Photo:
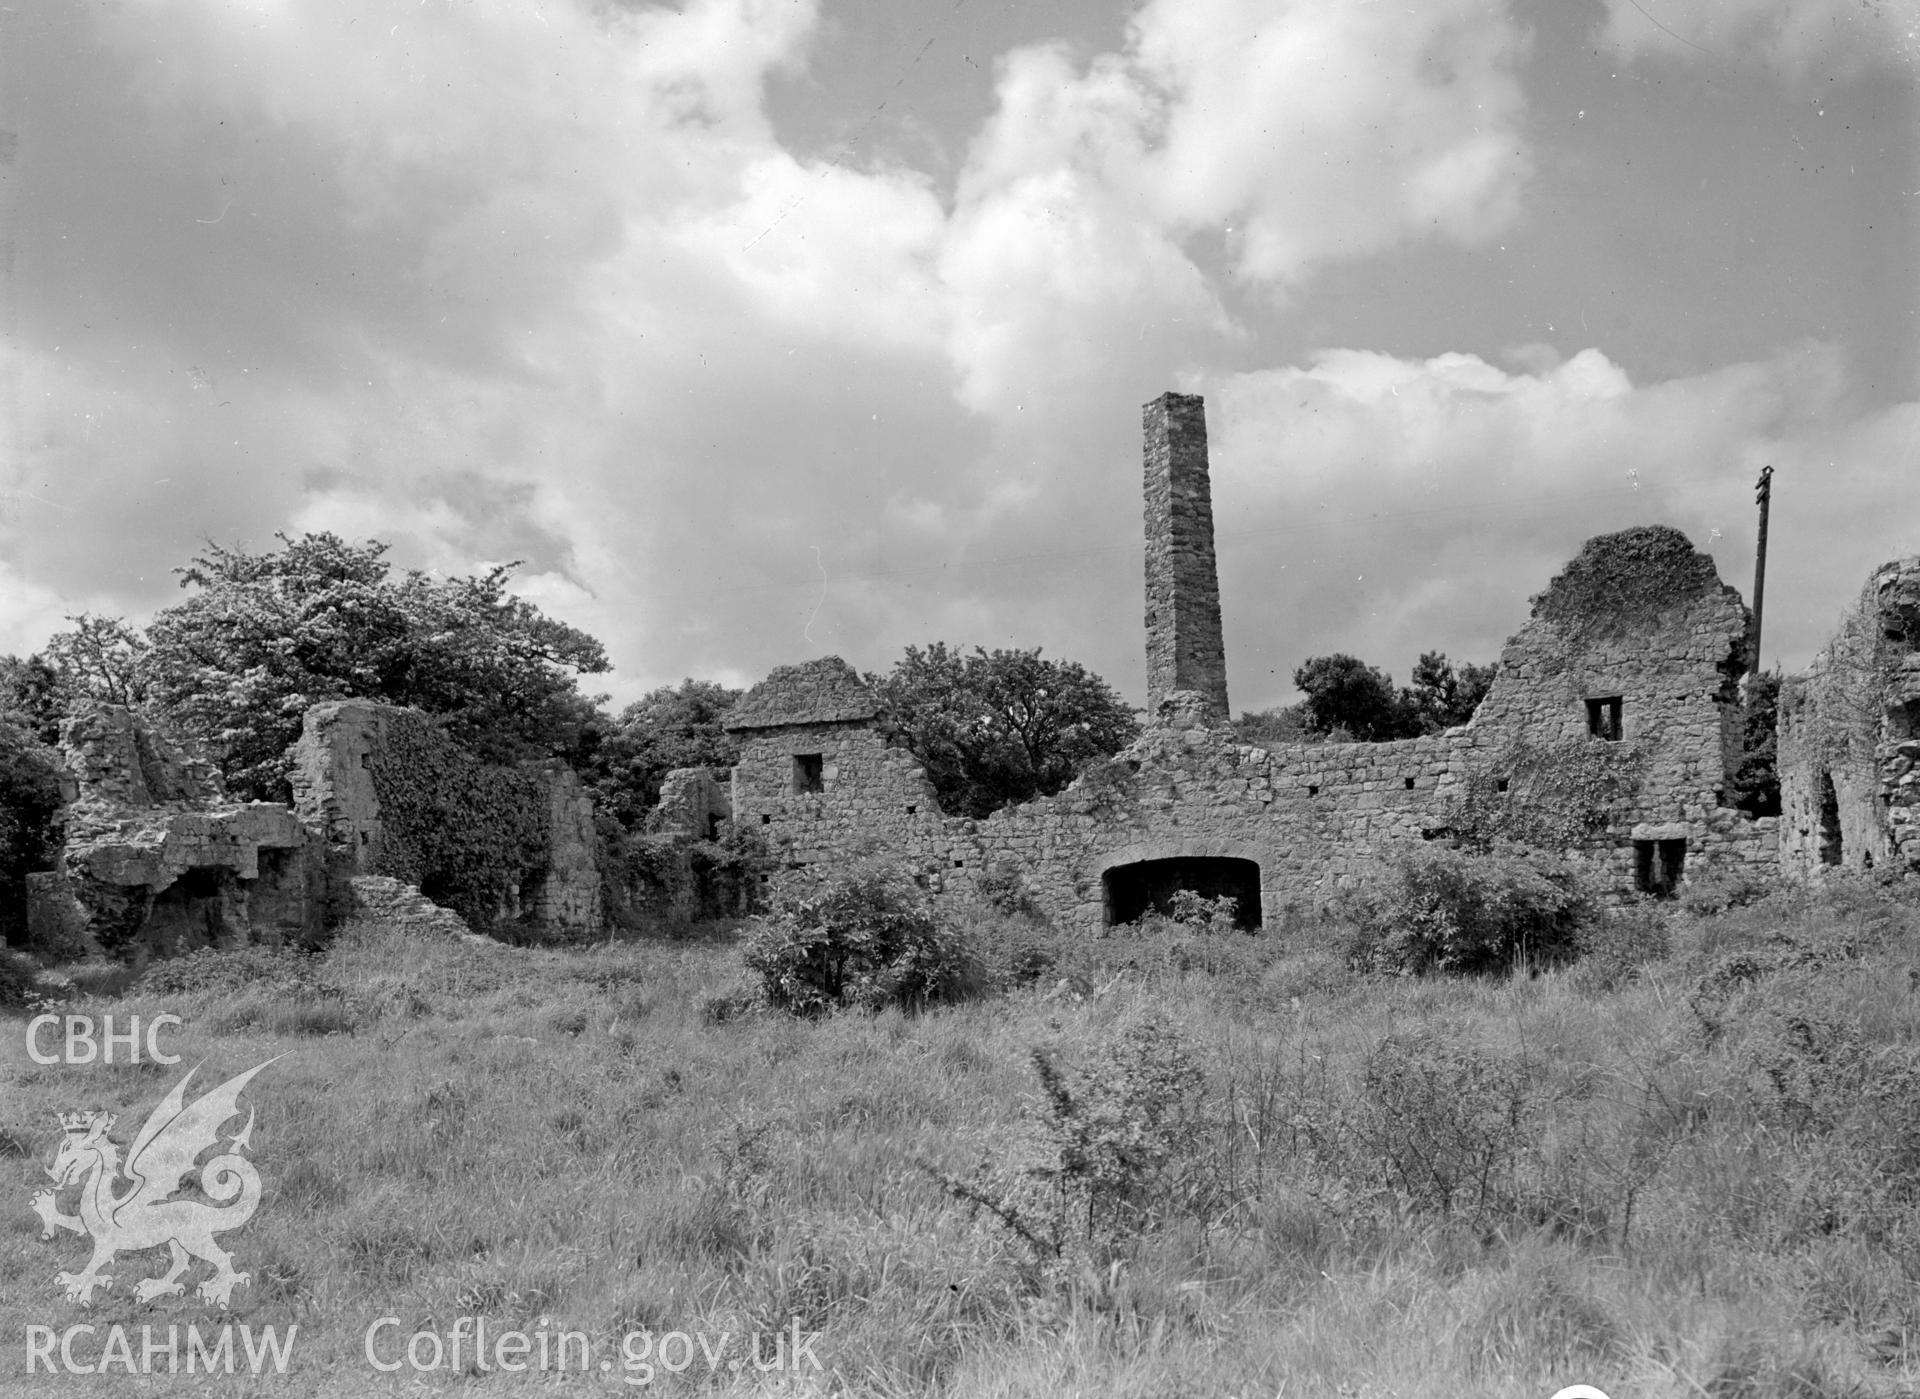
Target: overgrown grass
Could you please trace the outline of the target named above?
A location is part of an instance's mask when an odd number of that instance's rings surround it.
[[[953,1006],[796,1018],[747,1006],[732,943],[622,943],[569,952],[443,941],[359,926],[315,958],[227,953],[164,966],[118,996],[75,989],[63,1010],[181,1016],[179,1068],[34,1066],[24,1055],[24,1011],[1,1010],[0,1195],[12,1202],[0,1232],[1,1392],[296,1394],[618,1392],[624,1333],[818,1330],[824,1371],[780,1392],[964,1396],[1543,1396],[1579,1380],[1627,1397],[1911,1394],[1920,1368],[1920,913],[1884,890],[1841,887],[1620,924],[1607,975],[1590,962],[1509,981],[1359,975],[1345,961],[1352,930],[1308,923],[1257,936],[1169,925],[1104,939],[1069,939],[1021,918],[981,913],[967,929],[1002,990]],[[233,1321],[301,1326],[292,1370],[260,1380],[23,1378],[23,1325],[207,1323],[199,1303],[134,1304],[128,1284],[163,1269],[161,1252],[121,1259],[114,1289],[84,1318],[47,1281],[86,1252],[72,1234],[44,1244],[27,1205],[60,1138],[54,1113],[98,1104],[120,1114],[122,1142],[188,1065],[205,1085],[281,1053],[251,1093],[263,1205],[227,1242],[253,1280],[236,1291]],[[385,1315],[444,1336],[455,1317],[587,1332],[608,1376],[374,1373],[361,1353],[368,1324]],[[696,1362],[682,1377],[655,1372],[653,1390],[750,1393],[767,1381]]]

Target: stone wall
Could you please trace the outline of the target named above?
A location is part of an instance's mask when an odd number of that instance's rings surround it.
[[[324,836],[330,888],[340,892],[355,875],[386,875],[408,881],[482,928],[526,923],[563,936],[597,933],[605,919],[592,801],[570,769],[556,761],[505,768],[483,764],[447,739],[419,712],[355,699],[310,708],[295,748],[292,782],[298,814]]]
[[[570,767],[558,759],[539,765],[546,781],[546,864],[530,880],[525,891],[526,912],[533,922],[546,928],[577,934],[598,932],[605,924],[599,852],[592,799]]]
[[[1872,574],[1860,598],[1807,673],[1784,681],[1779,702],[1778,766],[1782,801],[1780,860],[1784,873],[1803,880],[1821,877],[1827,870],[1920,869],[1920,557],[1886,564]]]
[[[732,806],[727,785],[706,767],[670,770],[662,779],[660,800],[646,818],[644,829],[649,834],[678,836],[688,840],[712,840],[721,835],[721,826],[732,818]]]
[[[172,742],[123,707],[98,705],[78,710],[63,727],[61,756],[74,786],[64,817],[64,848],[58,877],[31,881],[29,922],[44,937],[79,942],[137,958],[201,947],[313,940],[323,931],[324,898],[317,848],[290,808],[276,803],[226,802],[211,765]]]
[[[1604,725],[1618,701],[1618,742],[1645,750],[1648,760],[1635,817],[1647,821],[1702,820],[1725,803],[1725,792],[1740,757],[1739,686],[1751,618],[1735,590],[1719,581],[1712,561],[1676,530],[1653,525],[1594,538],[1533,603],[1533,617],[1504,647],[1493,685],[1475,716],[1476,726],[1534,738],[1587,736],[1597,718]]]
[[[1241,859],[1257,863],[1262,921],[1271,922],[1356,880],[1396,847],[1479,829],[1519,835],[1587,862],[1617,897],[1631,897],[1648,877],[1651,858],[1679,851],[1679,882],[1718,872],[1770,867],[1775,823],[1751,820],[1724,801],[1731,759],[1737,758],[1737,669],[1748,626],[1745,607],[1680,533],[1652,527],[1595,539],[1534,602],[1533,616],[1504,649],[1493,688],[1470,724],[1442,734],[1384,744],[1243,745],[1216,722],[1208,696],[1178,689],[1162,697],[1153,726],[1125,753],[1086,772],[1064,792],[974,820],[944,815],[918,763],[866,721],[776,724],[781,699],[808,713],[796,666],[755,703],[731,786],[735,819],[761,828],[777,860],[789,865],[820,864],[869,848],[907,859],[939,893],[963,894],[986,867],[1008,864],[1055,919],[1090,930],[1109,921],[1110,871],[1159,859]],[[828,657],[817,674],[847,669]]]
[[[741,752],[731,777],[732,818],[750,830],[757,825],[768,838],[770,853],[782,864],[812,863],[874,843],[887,843],[908,832],[944,823],[934,790],[917,760],[905,749],[889,746],[866,721],[778,726],[739,733]],[[813,759],[818,761],[817,789],[806,775]]]
[[[61,739],[62,760],[76,783],[75,799],[84,798],[98,805],[146,808],[215,802],[225,798],[217,767],[179,744],[160,736],[125,706],[99,704],[81,707],[63,725]]]

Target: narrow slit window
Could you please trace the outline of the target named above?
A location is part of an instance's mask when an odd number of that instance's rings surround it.
[[[1837,791],[1830,772],[1823,771],[1820,775],[1818,790],[1819,812],[1819,857],[1822,864],[1836,866],[1844,864],[1844,842]]]
[[[1622,696],[1589,698],[1586,703],[1590,734],[1608,741],[1620,741],[1623,735],[1622,722]]]
[[[820,793],[824,790],[823,773],[823,756],[819,754],[795,754],[793,758],[791,791],[795,794]]]

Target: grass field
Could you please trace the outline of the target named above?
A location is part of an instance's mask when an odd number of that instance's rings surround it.
[[[1051,942],[1057,965],[1034,983],[910,1017],[893,1010],[808,1021],[737,1008],[738,953],[729,936],[542,951],[352,927],[324,955],[201,954],[109,995],[113,978],[81,972],[59,1013],[182,1017],[162,1044],[184,1057],[178,1067],[34,1065],[24,1051],[28,1011],[6,1011],[0,1073],[0,1394],[749,1393],[994,1396],[1527,1396],[1583,1381],[1623,1398],[1912,1394],[1920,1375],[1920,910],[1880,890],[1840,888],[1666,919],[1667,955],[1636,969],[1625,955],[1504,982],[1357,976],[1345,967],[1338,927]],[[104,1106],[123,1145],[184,1069],[202,1061],[195,1091],[279,1054],[249,1089],[262,1205],[226,1242],[249,1274],[226,1321],[300,1328],[284,1376],[27,1374],[26,1327],[76,1324],[138,1329],[222,1323],[193,1296],[137,1305],[130,1284],[164,1269],[163,1249],[120,1260],[113,1289],[83,1313],[50,1280],[86,1261],[85,1239],[44,1241],[29,1205],[62,1138],[56,1112]],[[458,1326],[585,1337],[590,1362],[517,1375],[472,1367],[377,1372],[365,1356],[369,1326],[387,1316],[375,1357],[395,1364],[415,1331],[447,1339]],[[684,1373],[626,1368],[624,1336],[731,1336],[714,1366],[692,1345]],[[817,1333],[818,1371],[731,1370],[755,1334]]]

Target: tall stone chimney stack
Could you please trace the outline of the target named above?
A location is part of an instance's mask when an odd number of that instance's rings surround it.
[[[1204,703],[1207,719],[1230,719],[1214,537],[1203,398],[1168,392],[1143,406],[1145,487],[1147,678],[1149,723],[1158,719],[1161,704],[1173,691],[1195,691]]]

